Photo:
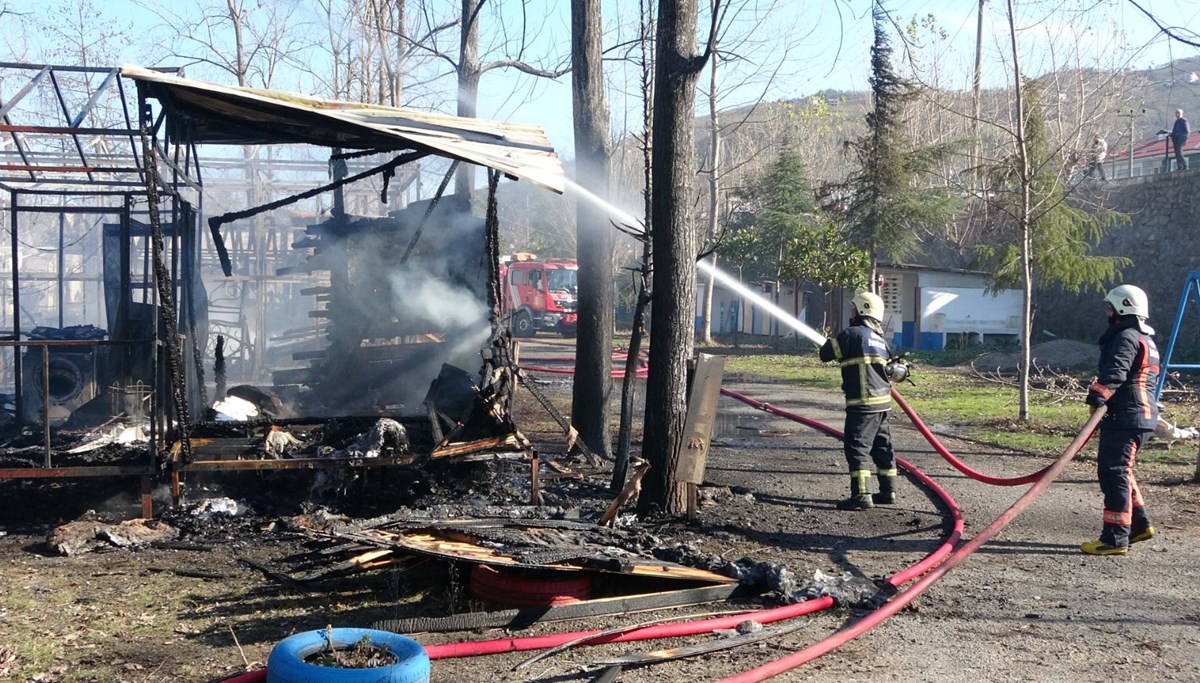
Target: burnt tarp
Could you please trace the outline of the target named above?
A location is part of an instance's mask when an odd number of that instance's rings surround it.
[[[422,151],[491,168],[513,178],[528,180],[561,194],[566,180],[559,160],[540,126],[477,119],[378,105],[338,101],[279,91],[222,85],[170,75],[129,64],[121,68],[121,75],[135,80],[147,95],[168,103],[186,115],[169,121],[167,125],[187,125],[188,138],[197,144],[246,144],[303,143],[332,148]]]

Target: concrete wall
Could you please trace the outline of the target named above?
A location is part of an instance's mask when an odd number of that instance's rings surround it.
[[[1096,198],[1113,209],[1130,215],[1130,223],[1111,229],[1096,250],[1100,254],[1126,256],[1133,264],[1124,269],[1123,281],[1144,288],[1150,299],[1152,325],[1157,329],[1159,344],[1164,352],[1188,272],[1200,271],[1200,169],[1102,184],[1102,194]],[[1057,335],[1089,340],[1098,338],[1105,326],[1103,293],[1070,294],[1059,291],[1042,291],[1036,297],[1035,331],[1047,330]],[[1185,324],[1179,333],[1179,345],[1200,350],[1200,314],[1193,296],[1184,315]],[[1189,361],[1200,362],[1199,355]],[[1174,362],[1182,362],[1177,354]]]

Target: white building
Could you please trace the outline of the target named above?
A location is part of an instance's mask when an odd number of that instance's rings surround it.
[[[986,292],[987,274],[981,272],[905,265],[880,265],[880,292],[886,307],[885,334],[895,349],[939,349],[1005,340],[1018,341],[1020,337],[1022,298],[1020,290],[1004,290],[994,295]],[[713,291],[712,330],[714,334],[734,333],[770,336],[789,333],[791,329],[767,315],[762,304],[741,296],[718,283]],[[824,306],[822,293],[800,289],[798,295],[794,284],[784,283],[775,304],[811,327],[818,328],[822,325]],[[828,319],[831,327],[838,330],[849,320],[852,291],[836,291],[832,298],[832,314]],[[745,284],[769,300],[773,300],[770,285]],[[702,297],[698,297],[696,319],[699,324]]]

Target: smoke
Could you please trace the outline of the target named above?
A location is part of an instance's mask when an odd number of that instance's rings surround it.
[[[321,259],[330,266],[332,295],[328,305],[330,349],[317,390],[321,409],[360,410],[388,406],[415,410],[444,363],[470,371],[479,368],[481,351],[491,330],[486,299],[488,270],[484,254],[484,221],[456,209],[457,202],[448,201],[438,204],[426,221],[422,221],[429,202],[418,202],[385,218],[360,219],[331,231],[322,240]],[[405,261],[400,260],[412,244],[414,249]]]
[[[398,318],[402,319],[414,326],[451,331],[465,331],[488,326],[487,307],[474,293],[465,288],[457,287],[423,269],[396,270],[389,275],[393,293],[393,309]]]

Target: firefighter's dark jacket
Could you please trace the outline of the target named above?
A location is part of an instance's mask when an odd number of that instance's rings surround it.
[[[1144,430],[1152,430],[1157,426],[1158,410],[1154,395],[1158,379],[1160,361],[1158,351],[1152,339],[1141,331],[1139,321],[1133,316],[1122,316],[1111,324],[1099,340],[1101,351],[1097,378],[1090,387],[1086,400],[1088,405],[1095,406],[1108,405],[1103,424],[1117,428]]]
[[[861,318],[857,318],[835,337],[828,338],[819,351],[819,357],[823,362],[838,361],[841,367],[842,379],[842,389],[845,395],[847,411],[860,412],[879,412],[890,410],[890,384],[885,370],[891,353],[881,334],[866,324]]]

